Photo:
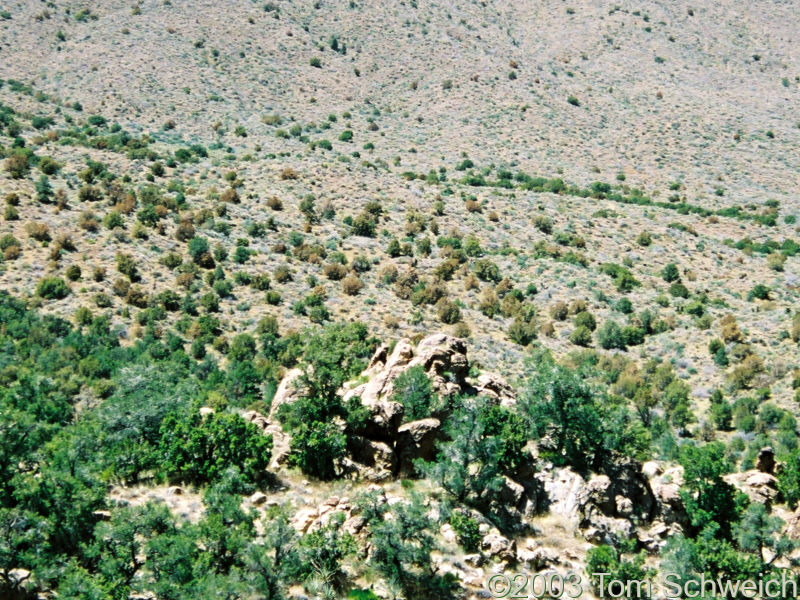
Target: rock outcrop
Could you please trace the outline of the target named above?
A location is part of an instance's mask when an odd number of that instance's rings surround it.
[[[387,344],[380,345],[355,385],[346,384],[340,392],[345,403],[356,396],[369,411],[369,417],[351,441],[348,470],[371,481],[379,481],[399,475],[408,476],[414,474],[414,461],[420,458],[430,460],[434,458],[436,442],[442,436],[442,424],[439,418],[430,418],[406,422],[404,405],[394,400],[394,383],[398,376],[414,366],[422,367],[432,383],[433,392],[442,398],[457,395],[484,395],[493,401],[508,406],[515,402],[514,393],[510,385],[497,374],[484,373],[474,379],[469,377],[470,367],[465,340],[438,333],[422,339],[415,348],[409,339],[400,339],[391,350]],[[281,465],[288,454],[289,438],[280,428],[277,422],[277,412],[282,405],[295,401],[303,395],[301,369],[291,369],[283,378],[273,399],[269,418],[245,412],[245,418],[257,424],[264,431],[273,435],[274,443],[272,465]]]
[[[643,464],[630,460],[620,459],[605,465],[605,473],[592,475],[588,480],[569,468],[544,470],[536,475],[545,493],[548,511],[565,517],[586,540],[598,543],[610,543],[635,535],[646,549],[656,551],[672,533],[682,530],[687,522],[679,492],[679,483],[683,480],[681,467],[664,472],[660,464],[653,462]]]

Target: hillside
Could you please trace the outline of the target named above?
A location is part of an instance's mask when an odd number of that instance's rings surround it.
[[[495,1],[471,2],[227,2],[11,2],[0,10],[0,184],[4,212],[0,227],[0,288],[11,328],[4,319],[0,431],[11,432],[30,422],[46,444],[2,449],[19,478],[46,468],[62,475],[61,450],[97,427],[123,427],[110,415],[152,393],[154,414],[137,414],[150,438],[124,442],[134,467],[113,462],[118,443],[92,448],[84,476],[112,487],[93,509],[114,512],[121,499],[163,497],[175,512],[201,525],[223,479],[226,494],[267,493],[265,524],[279,504],[294,523],[303,507],[358,496],[371,485],[405,500],[423,490],[408,510],[433,509],[431,550],[461,582],[453,593],[476,593],[499,558],[530,573],[559,564],[524,552],[559,552],[578,539],[580,551],[561,564],[561,570],[587,567],[593,545],[663,571],[675,537],[699,544],[703,527],[690,521],[691,502],[660,497],[671,477],[705,452],[722,475],[782,520],[792,523],[800,456],[797,451],[800,233],[798,229],[800,56],[795,38],[800,27],[796,3]],[[492,507],[443,493],[443,480],[412,461],[435,461],[470,405],[495,390],[502,411],[480,426],[525,459],[498,458],[505,491]],[[252,472],[240,486],[218,474],[191,477],[165,460],[170,424],[187,437],[213,426],[236,428],[240,416],[261,429],[243,451],[218,459]],[[81,551],[52,541],[54,576],[24,552],[0,568],[0,584],[21,595],[8,570],[34,572],[30,594],[50,591],[70,558],[107,595],[116,580],[97,567],[107,550]],[[396,582],[377,566],[365,573],[348,564],[346,584],[281,572],[282,594],[337,594],[372,585],[380,598],[435,592]],[[584,439],[579,453],[548,447],[560,429],[548,407],[567,372],[577,378],[564,398],[591,400],[601,438]],[[405,382],[420,410],[401,400],[390,383],[409,368],[386,366],[397,347],[424,354],[439,334],[468,359],[467,372],[430,365]],[[461,509],[479,523],[486,548],[466,569],[463,544],[450,539]],[[0,490],[4,517],[40,512],[19,479]],[[711,517],[744,565],[749,551],[736,536],[745,512]],[[173,374],[164,390],[129,388],[128,360],[146,380],[148,368]],[[131,585],[159,571],[149,563],[117,589],[169,598],[164,582]],[[646,516],[622,509],[615,497],[642,498],[655,507]],[[253,572],[253,563],[232,558],[219,580]],[[373,379],[383,386],[372,402],[350,390]],[[187,594],[205,594],[225,583],[173,584]],[[785,549],[757,571],[763,575],[793,555]],[[779,467],[765,467],[759,453],[769,446]],[[348,520],[367,509],[340,501]],[[371,535],[389,535],[373,516]],[[703,492],[683,471],[684,489]],[[352,530],[363,552],[364,524]],[[692,572],[715,572],[697,561]],[[100,535],[93,525],[77,538]],[[638,543],[623,543],[635,528]]]

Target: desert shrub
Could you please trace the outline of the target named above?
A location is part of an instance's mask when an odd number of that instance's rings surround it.
[[[509,327],[508,332],[509,338],[514,342],[522,346],[526,346],[536,339],[537,334],[536,329],[536,323],[532,320],[525,320],[517,316]]]
[[[468,212],[473,213],[477,213],[482,212],[482,203],[476,200],[468,199],[465,203],[465,207]]]
[[[590,346],[592,341],[592,331],[587,327],[583,325],[576,327],[570,336],[570,342],[576,345],[586,347]]]
[[[29,171],[30,167],[29,157],[27,153],[23,152],[16,152],[7,158],[5,162],[5,168],[11,178],[16,179],[22,179],[26,177]]]
[[[130,283],[127,279],[119,278],[114,281],[112,285],[112,290],[114,294],[120,297],[126,297],[131,288]]]
[[[518,465],[513,459],[519,460],[525,442],[524,427],[518,417],[502,407],[492,406],[485,397],[461,398],[444,427],[447,441],[437,442],[438,456],[436,462],[418,461],[415,465],[425,476],[434,481],[452,498],[457,502],[485,509],[498,499],[503,474],[511,472]]]
[[[662,277],[666,283],[671,283],[675,282],[680,280],[680,276],[677,266],[673,263],[668,263],[664,268],[661,273]]]
[[[234,252],[233,260],[238,264],[244,264],[249,260],[251,255],[251,251],[247,247],[241,246],[237,246]]]
[[[675,282],[669,286],[669,293],[674,297],[679,297],[685,299],[689,297],[690,293],[688,289],[684,284],[679,282]]]
[[[568,307],[566,303],[562,301],[557,301],[550,309],[550,313],[553,319],[559,321],[563,321],[567,319],[568,313]]]
[[[618,291],[625,293],[629,292],[635,287],[640,285],[640,282],[634,278],[631,272],[627,269],[619,265],[612,263],[606,263],[601,266],[601,271],[614,279],[614,283]]]
[[[124,253],[117,253],[116,260],[117,270],[124,275],[126,275],[131,282],[139,281],[139,276],[136,261],[132,255]]]
[[[395,282],[395,292],[398,297],[402,299],[410,299],[419,280],[418,273],[413,268],[409,268],[401,274],[397,275]]]
[[[82,202],[97,202],[102,200],[103,196],[102,191],[98,187],[90,185],[85,185],[81,187],[78,193],[78,199]]]
[[[12,221],[19,220],[19,213],[15,206],[9,204],[5,206],[4,211],[4,219],[7,221]]]
[[[442,297],[436,303],[437,316],[442,323],[453,324],[461,320],[461,312],[458,305],[446,298]]]
[[[641,246],[646,247],[652,245],[652,237],[649,232],[644,232],[640,233],[636,240],[637,244]]]
[[[611,320],[607,320],[600,328],[597,332],[597,336],[598,342],[603,349],[616,349],[625,350],[626,348],[625,337],[622,328],[615,322]]]
[[[352,224],[352,230],[353,234],[365,237],[374,237],[375,233],[375,222],[372,217],[372,216],[367,213],[361,213],[354,218]]]
[[[279,305],[282,301],[282,295],[278,291],[272,290],[268,290],[265,295],[265,300],[268,304],[273,305]]]
[[[364,286],[363,282],[355,275],[351,274],[342,280],[342,291],[347,295],[353,296],[358,294]]]
[[[126,303],[137,308],[147,308],[151,302],[149,296],[141,287],[135,286],[131,286],[125,298]]]
[[[124,227],[124,220],[122,216],[119,212],[115,211],[109,211],[103,219],[103,223],[106,228],[111,230]]]
[[[278,265],[273,272],[273,279],[279,283],[285,283],[292,280],[292,274],[287,265]]]
[[[631,346],[643,344],[645,334],[644,330],[640,327],[632,325],[623,326],[621,333],[624,346]]]
[[[39,281],[36,291],[37,295],[45,299],[56,300],[64,298],[70,293],[70,289],[64,280],[58,277],[45,277]]]
[[[71,265],[66,269],[65,273],[67,278],[71,281],[78,281],[81,277],[81,268],[77,265]]]
[[[0,250],[5,251],[10,247],[15,246],[19,248],[20,244],[19,240],[9,233],[5,233],[0,239]]]
[[[736,342],[743,342],[744,337],[738,326],[735,318],[732,314],[728,314],[720,320],[722,340],[727,343]]]
[[[178,241],[187,242],[195,238],[195,228],[189,219],[181,221],[176,229],[175,237]]]
[[[540,215],[533,218],[533,223],[536,228],[543,233],[548,234],[552,233],[553,229],[553,220],[547,217]]]
[[[80,216],[78,223],[81,228],[87,231],[93,232],[99,230],[99,221],[94,213],[90,211],[83,211]]]
[[[51,239],[49,227],[43,223],[31,222],[25,225],[26,233],[33,239],[37,241],[44,242],[50,241]]]
[[[384,284],[388,285],[394,283],[398,278],[398,272],[397,268],[393,265],[386,265],[379,271],[378,276],[380,281]]]
[[[367,272],[371,269],[372,265],[371,261],[365,255],[359,255],[353,258],[352,265],[353,270],[359,273]]]
[[[450,517],[450,524],[456,536],[458,543],[466,552],[473,553],[478,552],[481,539],[482,539],[478,522],[463,512],[459,511],[454,511]]]
[[[768,300],[771,290],[768,286],[761,284],[756,284],[747,295],[749,300],[755,299],[764,300]]]
[[[3,260],[8,261],[15,260],[19,257],[21,253],[20,246],[16,245],[10,245],[2,250],[3,254]]]
[[[450,281],[459,267],[459,263],[457,259],[449,258],[441,262],[434,270],[434,275],[439,278],[445,281]]]
[[[593,315],[589,311],[583,310],[576,314],[573,321],[576,327],[586,327],[588,330],[593,331],[596,329],[596,321]]]
[[[325,276],[329,279],[334,281],[338,281],[344,278],[348,272],[347,268],[343,265],[338,263],[327,263],[323,268],[323,272]]]
[[[587,554],[587,563],[586,570],[590,575],[594,590],[599,595],[625,593],[624,585],[629,582],[645,582],[652,579],[655,575],[655,569],[645,566],[646,552],[641,552],[630,560],[623,558],[614,547],[607,545],[590,548]],[[640,588],[629,584],[630,593],[629,600],[640,600],[648,596],[647,585],[643,583]],[[606,574],[603,580],[606,589],[601,588],[600,573]]]
[[[502,279],[499,267],[489,259],[479,259],[474,262],[473,271],[478,278],[484,281],[498,282]]]
[[[624,314],[631,314],[634,310],[632,302],[627,298],[621,298],[614,306],[615,310]]]

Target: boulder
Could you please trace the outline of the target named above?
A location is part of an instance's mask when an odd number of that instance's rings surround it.
[[[525,494],[525,488],[520,484],[505,476],[503,486],[500,491],[500,497],[504,505],[514,507],[518,507]]]
[[[682,499],[680,496],[680,487],[677,483],[665,482],[663,478],[656,478],[651,482],[651,486],[654,496],[657,508],[657,512],[666,524],[680,523],[685,525],[687,522]]]
[[[270,469],[274,469],[287,463],[290,452],[290,448],[291,436],[283,430],[280,426],[274,424],[268,426],[264,431],[264,433],[272,436],[273,442],[270,465]]]
[[[406,370],[414,354],[413,347],[408,339],[400,339],[391,354],[383,360],[389,348],[380,347],[373,357],[369,367],[362,375],[370,378],[367,382],[346,391],[343,396],[345,401],[352,397],[357,396],[361,398],[363,405],[372,406],[384,397],[390,397],[393,391],[393,383],[397,376]]]
[[[389,441],[393,439],[403,419],[405,408],[401,403],[390,400],[382,399],[367,405],[370,410],[370,417],[359,432],[367,437]]]
[[[246,411],[241,415],[245,420],[254,424],[264,432],[270,424],[268,419],[257,411],[251,410],[250,411]]]
[[[276,421],[276,413],[279,407],[285,404],[291,403],[302,397],[305,391],[299,384],[303,373],[302,369],[295,368],[290,370],[284,375],[272,400],[270,411],[268,419],[271,423]]]
[[[299,533],[306,533],[314,522],[319,516],[317,508],[305,507],[298,510],[295,514],[292,520],[292,524],[295,530]]]
[[[582,522],[583,535],[587,541],[597,544],[603,544],[616,545],[620,540],[630,538],[635,530],[630,520],[605,516],[598,511],[592,510],[587,515]]]
[[[537,473],[536,477],[540,480],[547,497],[547,508],[554,513],[572,519],[577,519],[579,506],[578,495],[585,486],[585,480],[578,474],[568,468],[563,468]]]
[[[437,333],[422,340],[417,347],[416,355],[409,365],[413,366],[418,364],[423,366],[429,376],[442,376],[445,371],[452,374],[456,381],[461,381],[467,376],[469,369],[469,363],[466,356],[467,348],[466,343],[463,339],[457,338],[441,333]]]
[[[514,390],[503,378],[498,375],[490,373],[481,373],[474,384],[475,391],[480,395],[484,395],[495,400],[504,406],[511,406],[517,403]]]
[[[663,473],[663,469],[661,465],[656,461],[649,461],[642,464],[642,474],[650,480],[659,475]]]
[[[774,475],[754,469],[739,473],[728,474],[724,477],[725,481],[733,485],[747,495],[751,502],[756,502],[770,506],[772,502],[778,495],[777,479]]]
[[[412,475],[414,471],[413,461],[419,458],[430,460],[434,459],[435,449],[435,442],[441,430],[441,423],[438,419],[428,418],[404,424],[398,428],[395,449],[397,456],[399,473],[406,475]]]
[[[267,495],[261,492],[256,492],[249,497],[250,504],[254,506],[259,506],[266,503],[268,498]]]
[[[530,547],[523,549],[518,549],[517,554],[517,561],[525,565],[534,572],[560,564],[561,559],[557,551],[540,547],[531,548]]]
[[[783,533],[788,536],[792,540],[800,540],[800,507],[798,507],[792,515],[786,520],[786,524],[784,528]]]
[[[375,474],[383,472],[389,477],[395,472],[397,465],[396,454],[389,445],[383,442],[373,440],[360,436],[351,436],[351,440],[349,444],[351,455],[354,461],[370,469],[374,470]],[[367,476],[371,480],[376,480],[375,476]]]
[[[480,547],[483,552],[489,556],[500,560],[512,562],[516,560],[516,543],[497,533],[489,533],[482,538]]]

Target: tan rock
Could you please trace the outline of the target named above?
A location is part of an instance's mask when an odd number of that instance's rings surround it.
[[[733,485],[747,495],[751,502],[755,502],[769,505],[778,495],[777,481],[776,477],[771,474],[754,469],[739,473],[728,474],[724,477],[725,481]]]
[[[516,558],[516,543],[497,533],[488,533],[481,541],[481,550],[489,556],[500,560],[509,561],[514,561]]]
[[[397,454],[399,473],[409,475],[414,473],[413,461],[419,458],[431,461],[434,457],[436,440],[442,426],[438,419],[428,418],[404,424],[398,429],[395,450]]]
[[[251,504],[254,506],[259,506],[266,503],[268,499],[267,495],[261,492],[256,492],[251,495],[249,499]]]
[[[298,510],[295,514],[292,520],[292,524],[296,531],[300,533],[306,533],[314,522],[319,517],[317,508],[305,507]]]
[[[304,391],[299,384],[303,372],[300,368],[295,368],[290,370],[284,375],[272,400],[269,417],[269,422],[275,422],[277,409],[284,404],[291,403],[302,396]]]

